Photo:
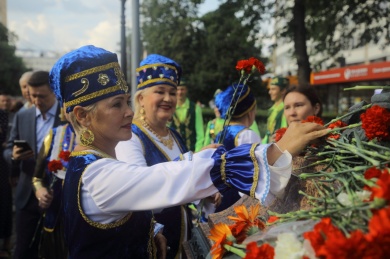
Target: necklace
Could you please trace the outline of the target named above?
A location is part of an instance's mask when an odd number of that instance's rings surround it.
[[[163,145],[167,147],[171,150],[172,150],[173,146],[173,139],[169,130],[168,129],[168,134],[169,138],[167,139],[163,139],[160,135],[155,132],[145,120],[140,120],[142,121],[142,125],[156,136]]]
[[[81,146],[92,149],[92,150],[96,151],[101,154],[105,156],[106,157],[112,158],[115,159],[115,158],[103,151],[92,145],[86,145],[80,144],[80,146]]]

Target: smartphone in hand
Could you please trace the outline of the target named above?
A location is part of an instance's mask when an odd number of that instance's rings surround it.
[[[32,152],[32,148],[31,147],[26,140],[15,140],[14,139],[13,144],[19,147],[23,148],[22,152],[31,150]]]

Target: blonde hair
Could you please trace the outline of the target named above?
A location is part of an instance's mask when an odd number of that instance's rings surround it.
[[[68,114],[70,122],[72,125],[76,133],[76,135],[80,135],[79,134],[84,128],[84,126],[83,126],[78,122],[76,117],[73,111]],[[93,104],[83,107],[85,109],[86,113],[91,113],[92,117],[96,116],[95,115],[96,109],[97,106],[95,102],[94,104]]]
[[[135,93],[133,102],[134,104],[134,119],[137,119],[141,117],[140,111],[142,107],[139,101],[139,96],[142,94],[144,94],[152,88],[153,87],[149,87],[139,90]]]

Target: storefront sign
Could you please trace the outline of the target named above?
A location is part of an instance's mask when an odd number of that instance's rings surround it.
[[[336,83],[342,83],[362,81],[368,81],[390,79],[390,61],[380,62],[375,63],[338,68],[311,74],[311,78],[310,80],[312,85],[320,85]]]

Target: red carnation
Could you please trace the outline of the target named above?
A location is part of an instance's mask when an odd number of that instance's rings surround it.
[[[69,161],[69,157],[71,152],[69,151],[61,151],[59,155],[59,158],[66,162]]]
[[[373,211],[373,215],[369,223],[369,233],[365,236],[370,243],[376,254],[376,257],[373,256],[369,258],[387,258],[390,253],[390,248],[389,244],[390,240],[390,208],[385,206],[385,208],[378,210]]]
[[[379,140],[390,140],[390,133],[389,135],[390,127],[390,112],[386,109],[379,106],[375,105],[368,109],[367,109],[365,113],[361,114],[362,128],[364,129],[366,137],[370,140],[376,138]]]
[[[275,253],[274,248],[270,245],[266,243],[261,245],[262,246],[258,247],[256,242],[252,242],[248,244],[246,248],[246,255],[244,259],[255,259],[257,258],[270,259],[274,258]]]
[[[238,61],[236,66],[236,70],[240,71],[243,70],[246,72],[244,73],[250,74],[252,70],[252,65],[247,61],[249,60],[241,60],[239,61]]]
[[[253,69],[253,66],[258,70],[260,74],[263,74],[265,71],[265,67],[263,63],[259,60],[253,57],[251,57],[250,59],[249,57],[248,63],[249,61],[249,65],[250,63]]]
[[[370,167],[372,168],[367,169],[364,174],[364,178],[368,180],[374,178],[379,178],[381,175],[381,170],[375,167]]]
[[[282,138],[285,133],[287,129],[287,127],[282,128],[278,129],[275,133],[275,142],[277,142]]]
[[[62,169],[63,167],[63,166],[60,160],[53,160],[48,163],[48,168],[50,172],[57,172],[57,171]]]
[[[388,202],[386,203],[390,203],[390,176],[389,172],[385,169],[384,169],[379,177],[379,178],[376,183],[376,186],[370,188],[372,193],[371,195],[371,199],[375,198],[379,198],[384,199]]]
[[[301,122],[303,123],[307,122],[311,122],[316,123],[320,125],[324,125],[324,123],[322,119],[316,116],[309,116],[305,119],[307,120],[302,120]]]
[[[348,125],[340,120],[339,120],[335,122],[330,124],[330,125],[327,127],[331,129],[338,128],[346,127]]]
[[[236,69],[237,70],[239,71],[244,70],[246,74],[251,74],[253,69],[257,69],[262,75],[265,71],[265,67],[263,63],[259,60],[253,57],[252,57],[247,60],[241,60],[237,62]]]

